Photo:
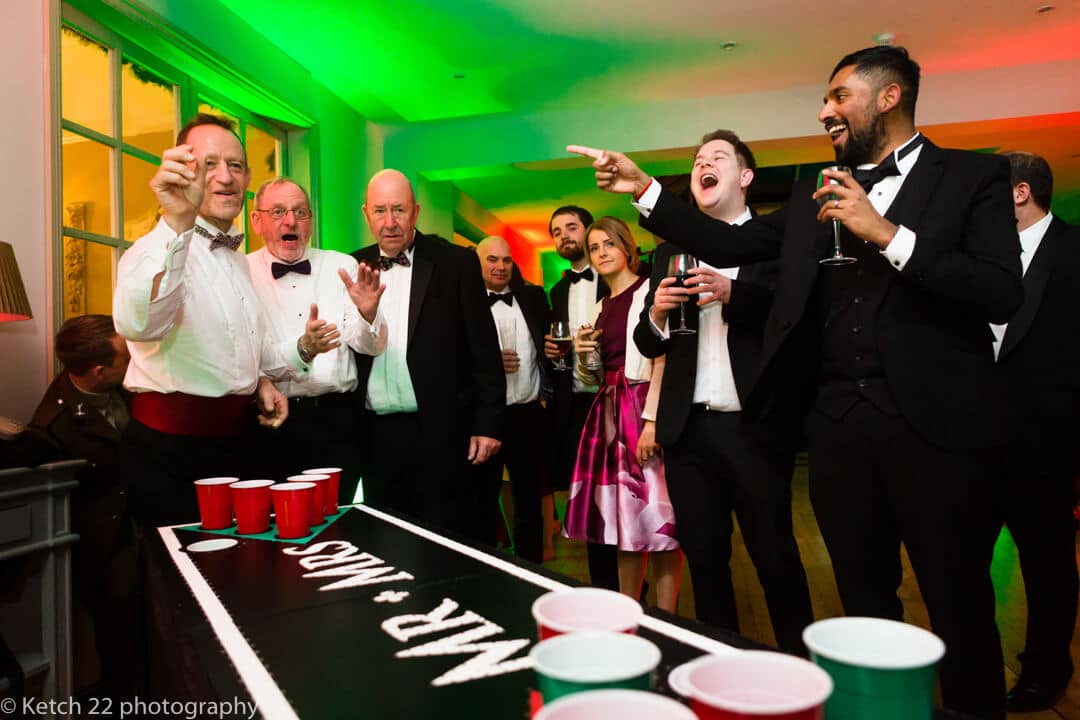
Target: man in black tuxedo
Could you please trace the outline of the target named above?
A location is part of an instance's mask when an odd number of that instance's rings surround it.
[[[789,652],[805,653],[801,632],[813,619],[807,581],[792,531],[791,486],[794,450],[789,446],[767,447],[754,436],[742,423],[741,398],[747,396],[761,345],[761,336],[770,308],[778,263],[773,261],[719,269],[700,262],[689,288],[678,287],[667,275],[668,260],[682,251],[675,236],[655,250],[650,293],[633,339],[646,357],[667,356],[656,421],[656,441],[663,447],[667,482],[677,520],[679,543],[686,554],[693,580],[697,619],[738,632],[739,627],[730,569],[733,508],[764,590],[778,645]],[[752,218],[745,199],[757,166],[751,150],[729,129],[705,134],[694,158],[689,188],[699,210],[709,216],[738,226]],[[671,313],[690,298],[697,301],[683,306],[695,334],[670,334]]]
[[[480,491],[468,466],[483,463],[499,450],[506,392],[498,341],[475,254],[435,236],[424,235],[415,228],[420,209],[409,180],[397,170],[387,169],[375,174],[368,185],[363,211],[376,243],[352,254],[360,262],[380,271],[379,279],[385,287],[373,321],[363,318],[369,332],[386,333],[386,348],[379,356],[357,355],[358,397],[364,399],[369,445],[363,477],[365,501],[376,507],[409,515],[438,527],[478,539],[483,519],[472,517],[473,493]]]
[[[838,184],[815,190],[813,177],[797,182],[786,207],[737,227],[712,219],[670,196],[624,155],[576,146],[567,149],[593,157],[600,188],[634,194],[648,230],[678,240],[686,250],[714,265],[727,266],[780,257],[780,272],[751,391],[743,406],[748,419],[794,433],[804,421],[810,457],[810,496],[832,563],[846,613],[902,620],[900,543],[905,545],[935,629],[949,647],[941,666],[943,700],[947,707],[989,718],[1004,717],[1003,663],[989,572],[995,536],[992,485],[996,423],[993,356],[987,323],[1008,321],[1022,300],[1018,241],[1009,194],[1008,162],[1000,157],[937,148],[914,129],[919,70],[903,48],[880,46],[849,54],[834,68],[819,116],[842,165],[860,168],[855,174],[826,171]],[[842,251],[858,261],[847,265],[821,264],[832,254],[832,219],[841,221]]]
[[[549,231],[558,254],[572,264],[550,291],[553,320],[568,321],[570,334],[574,336],[581,325],[592,322],[595,304],[611,293],[606,283],[591,266],[586,249],[586,230],[594,222],[590,211],[578,206],[569,205],[556,208],[549,221]],[[584,424],[598,387],[585,384],[572,370],[552,371],[553,393],[550,406],[556,449],[554,480],[556,489],[568,489]],[[618,592],[617,555],[615,546],[587,543],[587,554],[591,584]],[[554,361],[562,355],[549,339],[545,345],[545,358]],[[563,358],[571,369],[575,361],[572,349]]]
[[[1008,324],[994,326],[998,373],[1006,403],[1006,434],[1000,509],[1018,550],[1027,600],[1028,616],[1022,673],[1006,699],[1006,710],[1025,713],[1050,708],[1063,695],[1073,671],[1070,650],[1080,588],[1075,553],[1073,478],[1080,473],[1075,433],[1080,424],[1080,291],[1080,231],[1049,213],[1053,187],[1052,171],[1044,158],[1028,153],[1005,153],[1010,162],[1014,204],[1022,251],[1024,302]]]
[[[505,418],[501,450],[479,468],[483,484],[490,489],[482,497],[484,503],[478,515],[491,517],[491,531],[501,519],[497,513],[504,464],[508,470],[511,482],[514,512],[513,543],[517,556],[539,564],[543,559],[541,504],[541,489],[547,486],[548,418],[540,400],[548,371],[544,366],[544,338],[552,319],[546,295],[542,287],[515,281],[514,263],[508,243],[502,237],[490,236],[479,242],[477,249],[491,313],[499,335],[507,389]]]
[[[39,459],[84,459],[90,464],[78,474],[79,485],[72,494],[72,526],[80,538],[73,551],[73,596],[82,613],[76,613],[77,622],[87,611],[92,619],[105,690],[114,699],[130,697],[137,669],[137,654],[130,627],[135,610],[133,536],[128,504],[127,478],[117,471],[116,458],[121,435],[130,420],[128,395],[121,386],[130,357],[126,343],[116,332],[110,315],[84,315],[67,320],[56,335],[55,352],[64,367],[49,386],[31,420],[28,431],[50,449],[48,456]]]

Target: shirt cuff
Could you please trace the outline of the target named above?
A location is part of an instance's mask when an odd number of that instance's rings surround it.
[[[643,217],[648,218],[658,201],[661,190],[661,185],[653,178],[643,193],[633,201],[633,205]]]
[[[182,278],[194,228],[179,234],[168,245],[163,265],[163,275],[158,287],[157,294],[153,300],[157,300],[169,294],[180,284],[179,279]]]
[[[913,231],[901,225],[887,247],[881,251],[894,269],[898,271],[902,271],[913,253],[917,236]]]
[[[664,340],[668,340],[670,336],[667,319],[666,318],[663,329],[657,326],[651,314],[651,309],[647,316],[648,318],[650,328],[654,334]]]

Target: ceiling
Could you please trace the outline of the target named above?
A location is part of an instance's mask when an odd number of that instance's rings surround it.
[[[662,133],[616,132],[618,124],[643,108],[684,108],[704,98],[769,98],[777,116],[765,113],[729,126],[749,139],[762,165],[828,161],[831,151],[816,123],[817,105],[833,65],[845,53],[874,43],[878,34],[889,33],[921,63],[925,82],[941,77],[937,92],[920,98],[920,117],[936,116],[927,134],[941,144],[973,148],[1023,148],[1046,153],[1065,192],[1080,189],[1080,82],[1049,84],[1040,68],[1069,68],[1080,60],[1080,7],[1077,0],[984,0],[978,3],[938,0],[879,3],[851,0],[810,3],[799,0],[495,0],[327,0],[299,3],[290,0],[232,0],[226,5],[364,116],[409,140],[423,132],[432,156],[468,137],[482,156],[486,130],[524,122],[531,126],[492,161],[449,160],[429,168],[416,159],[415,172],[435,170],[503,222],[540,244],[547,242],[546,217],[557,204],[574,200],[599,211],[628,215],[626,201],[597,194],[585,163],[569,159],[560,148],[568,142],[589,142],[583,118],[616,126],[605,135],[615,147],[623,136],[652,173],[689,166],[689,149],[699,135],[729,121],[727,115],[702,109],[676,143]],[[1053,97],[1052,113],[1032,102],[980,112],[965,103],[966,91],[998,97],[1021,85],[1036,97]],[[1008,88],[981,88],[978,78],[1021,77]],[[547,138],[533,126],[550,124],[554,135],[573,130],[574,136]],[[799,115],[797,130],[784,125],[785,117]],[[671,124],[687,120],[674,110]]]

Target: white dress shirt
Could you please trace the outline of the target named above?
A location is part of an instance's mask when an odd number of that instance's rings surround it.
[[[894,151],[894,159],[901,174],[883,178],[869,190],[868,198],[875,210],[884,217],[921,153],[922,144],[903,156],[903,158],[896,160],[902,150],[921,136],[918,132]],[[903,269],[913,253],[917,235],[902,224],[887,247],[879,252],[886,257],[893,269],[899,271]],[[650,215],[660,197],[661,189],[660,183],[653,179],[640,198],[632,202],[634,206],[646,219]],[[874,164],[860,165],[859,168],[873,168]]]
[[[1026,274],[1046,232],[1053,220],[1052,213],[1047,213],[1044,217],[1024,230],[1019,232],[1019,236],[1021,248],[1022,277]],[[1008,324],[990,324],[991,329],[994,335],[993,348],[995,359],[997,359]]]
[[[367,386],[366,407],[379,414],[418,412],[418,405],[407,362],[408,318],[413,270],[414,250],[414,245],[404,252],[410,263],[408,268],[394,263],[389,269],[380,272],[380,282],[387,288],[381,297],[373,328],[360,316],[362,331],[370,334],[385,335],[385,349],[374,358]]]
[[[595,316],[595,308],[597,301],[597,286],[599,275],[595,269],[588,266],[592,270],[593,280],[582,279],[575,283],[570,283],[568,290],[568,319],[571,336],[576,337],[579,328],[586,323],[591,323]],[[577,373],[573,373],[572,386],[573,392],[582,392],[595,393],[599,386],[588,384]]]
[[[723,317],[723,303],[713,302],[700,308],[697,341],[697,361],[692,403],[705,405],[711,410],[729,412],[741,412],[741,405],[734,379],[728,343],[729,327]],[[699,266],[710,268],[732,280],[737,278],[739,268],[717,268],[699,260]],[[650,316],[650,325],[655,333],[667,340],[669,336],[671,313],[662,329],[657,327]],[[753,218],[750,209],[745,207],[743,213],[730,224],[740,225]],[[708,297],[710,293],[703,293],[701,297]]]
[[[191,229],[178,235],[163,220],[125,252],[119,262],[112,314],[118,333],[127,339],[131,358],[123,384],[131,391],[181,392],[204,397],[254,393],[260,374],[277,381],[307,373],[308,366],[301,360],[296,345],[297,337],[277,342],[266,328],[244,255],[226,248],[210,249],[210,240]],[[154,277],[163,272],[156,298],[152,298]],[[220,232],[198,217],[196,223],[216,235]]]
[[[290,272],[277,279],[272,276],[271,265],[279,261],[265,247],[247,255],[253,286],[262,306],[267,324],[280,341],[299,338],[305,331],[311,304],[318,304],[319,318],[337,326],[342,344],[335,349],[318,355],[313,359],[310,372],[299,379],[277,382],[278,389],[287,397],[312,397],[330,393],[350,392],[357,387],[357,370],[350,349],[369,355],[377,355],[385,344],[385,335],[381,338],[368,326],[362,331],[359,314],[338,274],[338,269],[344,269],[352,279],[356,277],[358,264],[351,256],[338,252],[307,247],[301,260],[310,261],[311,271],[308,275]]]
[[[506,375],[507,392],[506,397],[506,405],[523,404],[534,401],[539,397],[540,383],[539,367],[537,363],[537,353],[525,318],[518,301],[515,297],[511,305],[498,300],[491,305],[491,313],[497,328],[499,328],[500,348],[505,350],[502,331],[500,325],[504,323],[512,323],[514,327],[514,350],[518,353],[520,364],[517,372]],[[506,294],[508,291],[497,294]]]

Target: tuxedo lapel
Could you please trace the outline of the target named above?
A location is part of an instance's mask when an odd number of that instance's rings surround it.
[[[1040,306],[1047,282],[1054,266],[1060,233],[1063,228],[1061,221],[1055,218],[1043,238],[1023,278],[1024,301],[1008,324],[1000,351],[999,356],[1004,357],[1027,333]]]
[[[415,237],[414,246],[415,248],[412,261],[412,279],[410,293],[408,313],[408,347],[412,347],[412,341],[420,311],[430,283],[434,265],[433,261],[428,255],[428,240],[417,230]]]
[[[904,225],[918,232],[918,221],[934,193],[944,170],[942,151],[927,140],[921,150],[918,158],[902,185],[896,197],[885,214],[885,218],[896,225]]]

